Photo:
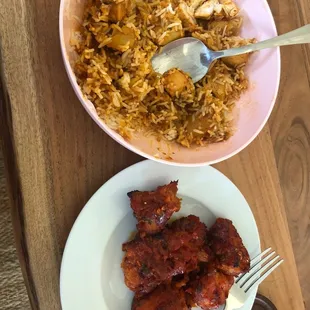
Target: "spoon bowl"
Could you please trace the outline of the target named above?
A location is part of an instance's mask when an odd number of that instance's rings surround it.
[[[295,30],[268,40],[240,47],[219,51],[213,51],[207,48],[203,42],[198,39],[191,37],[179,39],[168,44],[163,48],[162,52],[154,56],[151,61],[154,70],[159,73],[163,74],[170,69],[177,68],[189,74],[193,81],[195,83],[204,77],[208,71],[211,63],[215,60],[224,57],[229,57],[252,52],[268,48],[289,45],[308,43],[310,43],[310,24],[308,24]]]
[[[191,37],[179,39],[170,43],[165,46],[160,54],[156,55],[152,58],[152,65],[154,70],[159,73],[163,74],[167,71],[171,69],[176,68],[188,73],[192,78],[194,83],[197,82],[204,77],[207,72],[210,65],[213,61],[216,54],[212,51],[207,48],[203,42],[198,39]]]

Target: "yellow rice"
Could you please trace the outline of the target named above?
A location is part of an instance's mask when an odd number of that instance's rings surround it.
[[[164,87],[162,76],[153,71],[150,61],[153,55],[161,49],[159,42],[163,42],[168,35],[193,36],[203,41],[210,49],[219,50],[248,44],[254,41],[241,38],[231,31],[230,17],[225,9],[221,13],[216,13],[207,20],[198,20],[197,25],[191,28],[180,18],[178,7],[180,3],[185,3],[189,7],[199,0],[176,1],[172,0],[155,1],[157,0],[108,0],[105,2],[100,0],[89,0],[85,8],[84,18],[80,31],[72,36],[71,42],[79,56],[75,66],[75,73],[79,84],[84,94],[94,105],[98,114],[106,123],[110,127],[129,140],[135,132],[149,132],[166,140],[176,142],[186,147],[193,145],[202,145],[226,140],[232,135],[232,110],[241,93],[247,89],[248,82],[244,72],[245,63],[235,66],[229,66],[220,60],[214,63],[211,69],[205,77],[194,85],[191,95],[182,101],[182,97],[177,93],[175,97],[169,95]],[[126,1],[126,14],[121,21],[115,22],[109,20],[109,13],[114,2],[121,3]],[[110,47],[113,40],[113,35],[129,33],[134,43],[131,47],[130,42],[123,45],[117,50]],[[242,19],[233,15],[233,21],[240,28]],[[215,21],[225,22],[219,28]],[[223,4],[232,0],[216,0]]]

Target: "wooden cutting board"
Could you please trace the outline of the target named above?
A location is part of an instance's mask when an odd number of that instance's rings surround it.
[[[2,72],[0,118],[0,127],[5,156],[9,188],[12,200],[12,211],[17,246],[25,280],[33,309],[60,309],[59,290],[59,275],[61,259],[66,240],[74,221],[87,200],[105,181],[124,168],[142,159],[118,145],[96,126],[79,103],[68,81],[61,58],[58,35],[58,18],[59,0],[41,0],[21,1],[13,0],[0,2],[0,26],[2,61]],[[290,127],[283,119],[292,120],[290,113],[294,113],[304,131],[303,135],[307,150],[309,150],[309,120],[303,120],[307,111],[300,108],[305,101],[300,93],[288,83],[294,79],[294,86],[310,99],[307,84],[309,80],[309,46],[287,50],[283,53],[282,86],[276,108],[270,123],[250,146],[238,155],[216,166],[234,182],[246,197],[255,215],[259,229],[263,247],[272,247],[285,259],[285,263],[259,286],[261,293],[270,298],[280,310],[303,310],[304,306],[287,219],[294,238],[299,237],[290,223],[299,219],[289,204],[290,198],[283,200],[279,178],[279,171],[284,189],[289,177],[282,167],[286,162],[281,148],[286,146],[285,140]],[[280,32],[287,31],[305,22],[310,17],[308,0],[271,0]],[[300,173],[306,174],[309,187],[309,157],[307,157]],[[295,94],[299,111],[294,111],[289,98]],[[299,214],[304,227],[310,222]],[[300,267],[303,273],[309,273],[308,269]],[[298,57],[291,59],[292,50]],[[302,208],[301,202],[296,203]]]

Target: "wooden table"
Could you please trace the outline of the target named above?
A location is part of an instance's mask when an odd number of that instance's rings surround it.
[[[33,309],[60,309],[59,292],[59,270],[65,242],[74,221],[85,203],[98,187],[117,172],[142,159],[117,144],[98,128],[82,108],[71,88],[62,63],[58,37],[58,16],[59,0],[41,0],[21,1],[0,1],[0,30],[2,45],[3,73],[1,87],[0,129],[5,153],[8,180],[12,202],[12,210],[19,256]],[[306,303],[310,309],[309,227],[310,209],[307,205],[310,200],[309,188],[310,152],[310,111],[309,107],[310,89],[310,47],[306,45],[282,48],[282,82],[276,107],[268,124],[254,142],[245,151],[216,167],[233,180],[243,193],[251,206],[258,224],[263,247],[271,246],[285,259],[285,263],[261,285],[260,291],[274,302],[280,310],[301,310],[306,308],[302,296],[297,270],[298,269]],[[310,5],[308,0],[269,0],[280,34],[309,22],[310,16]]]

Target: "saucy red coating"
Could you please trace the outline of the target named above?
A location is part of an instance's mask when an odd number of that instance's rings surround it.
[[[135,297],[132,306],[132,310],[187,310],[189,309],[186,303],[185,294],[182,289],[178,289],[169,285],[162,285],[157,287],[154,291],[146,295],[139,299]]]
[[[169,260],[168,246],[161,233],[153,236],[147,236],[143,239],[138,237],[132,241],[123,244],[123,249],[126,253],[122,263],[122,266],[125,278],[125,283],[130,290],[134,291],[139,297],[150,292],[160,284],[172,278],[174,272],[172,263]]]
[[[200,222],[199,218],[193,215],[189,215],[188,217],[183,217],[173,222],[163,233],[167,242],[170,256],[173,258],[175,268],[180,271],[181,274],[189,272],[198,268],[198,263],[202,261],[206,263],[209,259],[209,254],[205,250],[204,244],[205,244],[207,233],[207,228],[204,223]]]
[[[138,237],[132,241],[123,244],[123,249],[126,253],[122,265],[125,277],[125,283],[130,289],[136,293],[138,297],[150,292],[157,286],[162,283],[171,281],[173,276],[185,274],[197,269],[200,261],[208,261],[209,255],[204,248],[207,230],[206,226],[200,222],[198,217],[191,215],[190,216],[176,220],[171,226],[166,228],[163,232],[152,236]]]
[[[248,271],[250,267],[250,258],[247,250],[243,244],[242,240],[232,222],[228,219],[218,218],[213,226],[211,227],[209,237],[209,245],[215,256],[216,267],[224,273],[228,275],[236,276],[240,274]]]
[[[186,292],[190,294],[190,300],[193,306],[196,305],[200,307],[205,310],[214,309],[224,304],[228,296],[230,289],[234,282],[234,277],[232,276],[226,275],[221,272],[217,270],[213,264],[208,264],[208,265],[201,275],[200,275],[194,280],[189,283],[188,288]]]
[[[176,196],[178,188],[178,182],[176,181],[166,185],[160,186],[154,191],[147,191],[143,192],[139,191],[134,191],[127,194],[130,197],[131,207],[138,221],[137,228],[140,233],[145,234],[153,234],[162,231],[174,212],[179,211],[180,207],[180,199]]]

